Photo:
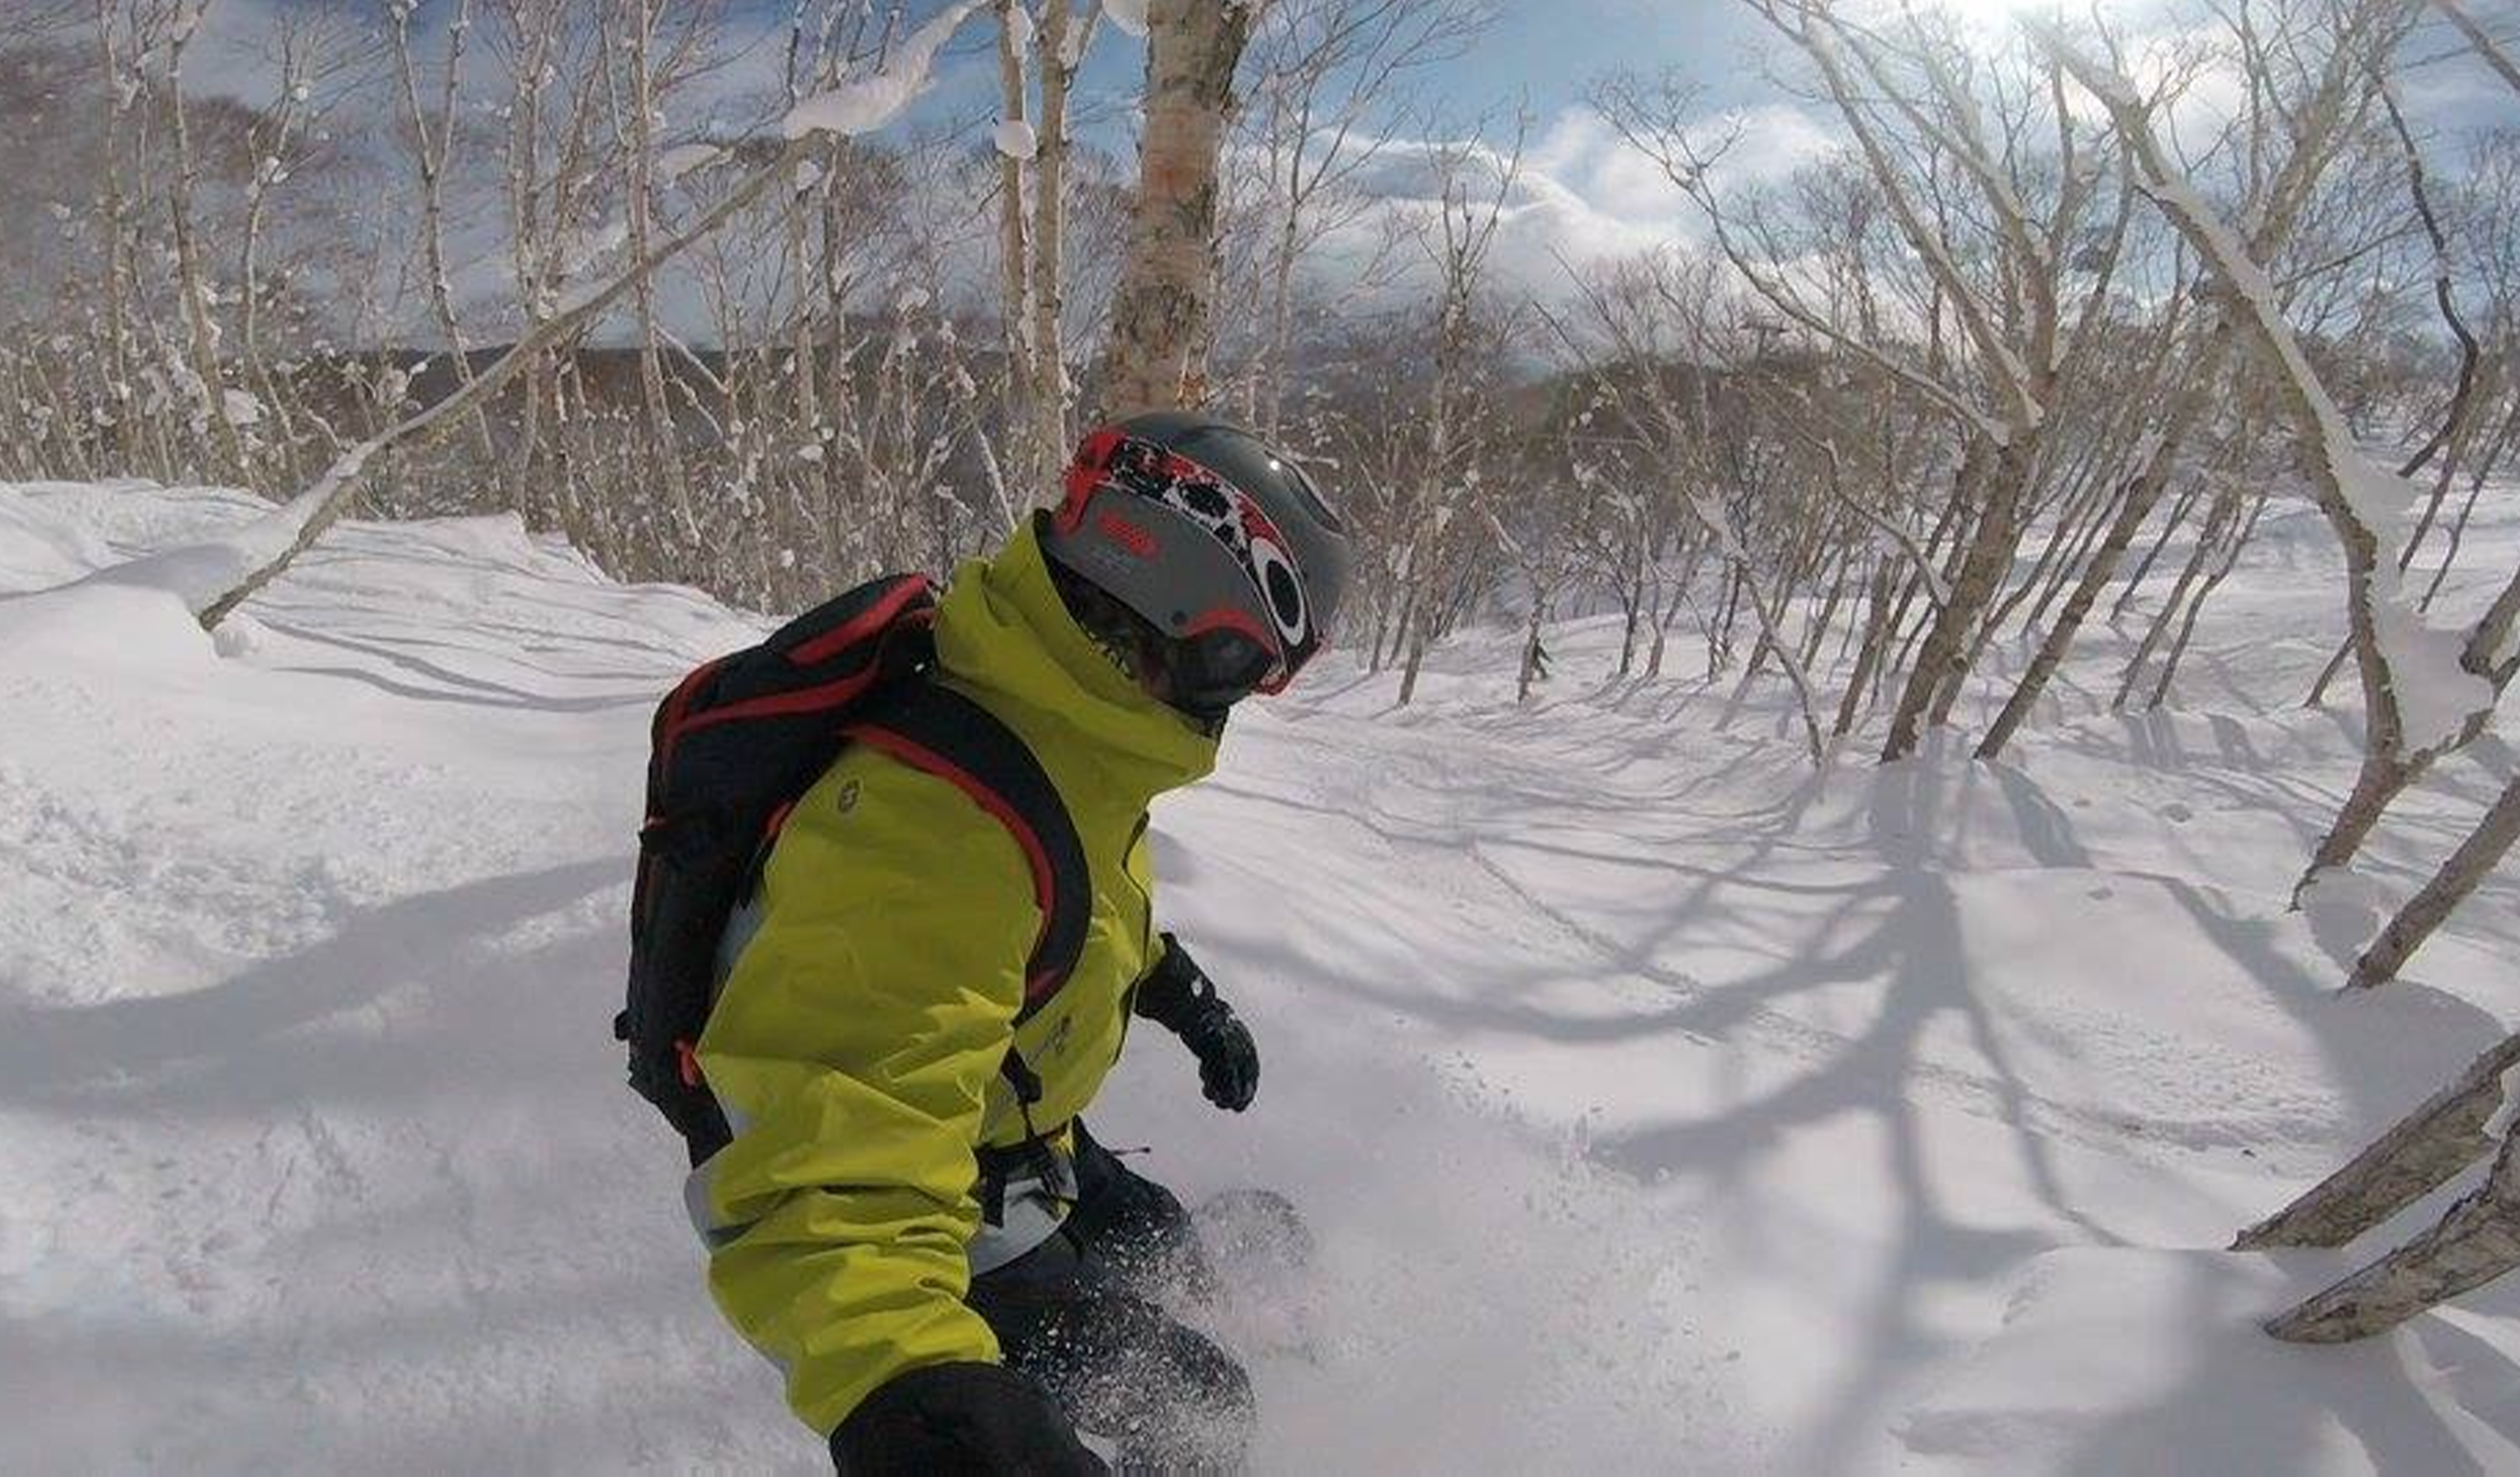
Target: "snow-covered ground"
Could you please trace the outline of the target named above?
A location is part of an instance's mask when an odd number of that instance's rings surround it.
[[[1252,1115],[1210,1114],[1169,1043],[1142,1040],[1097,1127],[1188,1194],[1264,1183],[1297,1197],[1324,1243],[1301,1302],[1219,1316],[1255,1367],[1268,1472],[2452,1472],[2520,1470],[2520,1288],[2492,1289],[2362,1347],[2289,1348],[2252,1326],[2435,1207],[2340,1255],[2264,1257],[2219,1251],[2520,1020],[2520,889],[2497,881],[2397,987],[2349,1000],[2331,992],[2373,916],[2339,888],[2310,916],[2286,912],[2289,884],[2353,771],[2355,722],[2297,705],[2340,622],[2332,552],[2306,510],[2271,520],[2198,639],[2174,713],[2109,716],[2117,639],[2099,633],[2005,765],[1944,752],[1883,770],[1856,752],[1814,779],[1775,684],[1613,683],[1614,626],[1579,621],[1551,634],[1558,676],[1517,711],[1509,636],[1447,648],[1411,710],[1349,663],[1238,723],[1219,778],[1158,811],[1166,909],[1260,1033],[1268,1070]],[[342,528],[212,640],[169,598],[107,585],[0,601],[0,1471],[815,1471],[823,1454],[708,1306],[678,1197],[678,1148],[622,1085],[609,1028],[648,708],[678,671],[756,628],[687,590],[610,585],[574,553],[496,519]],[[248,516],[246,499],[203,491],[0,485],[0,591],[33,591]],[[2491,740],[2416,797],[2375,852],[2364,892],[2401,895],[2499,786],[2513,756]],[[2520,520],[2471,535],[2478,569],[2520,556]]]

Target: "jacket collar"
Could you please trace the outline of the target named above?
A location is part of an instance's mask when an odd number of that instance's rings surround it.
[[[993,558],[969,561],[958,570],[942,602],[935,632],[943,670],[1039,746],[1065,751],[1040,755],[1046,765],[1071,754],[1101,771],[1107,785],[1135,810],[1160,794],[1202,778],[1214,768],[1219,741],[1189,719],[1150,696],[1107,658],[1071,616],[1053,585],[1035,527],[1028,520]]]

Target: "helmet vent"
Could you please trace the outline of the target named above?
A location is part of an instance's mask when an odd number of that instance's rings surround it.
[[[1271,562],[1265,565],[1267,593],[1280,627],[1300,631],[1303,624],[1303,606],[1301,593],[1292,572],[1285,563]]]

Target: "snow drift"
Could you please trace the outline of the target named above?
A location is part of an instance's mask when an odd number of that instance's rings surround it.
[[[1238,722],[1218,779],[1157,813],[1166,910],[1255,1026],[1268,1069],[1251,1116],[1210,1114],[1169,1042],[1140,1042],[1096,1125],[1187,1195],[1265,1183],[1303,1205],[1324,1247],[1306,1286],[1216,1316],[1260,1387],[1265,1472],[2506,1471],[2520,1458],[2520,1294],[2497,1288],[2363,1347],[2301,1351],[2251,1326],[2345,1261],[2217,1250],[2461,1066],[2520,1006],[2503,967],[2520,936],[2512,888],[2492,886],[2401,987],[2351,1001],[2333,995],[2352,911],[2285,912],[2290,876],[2354,766],[2351,724],[2288,706],[2335,636],[2321,532],[2304,518],[2254,546],[2195,663],[2227,689],[2206,711],[2112,719],[2067,682],[2006,766],[1943,755],[1811,776],[1781,694],[1604,677],[1616,630],[1580,621],[1550,635],[1559,674],[1535,709],[1514,710],[1512,638],[1440,652],[1413,709],[1350,666]],[[686,589],[611,585],[572,551],[503,519],[344,526],[210,639],[173,598],[79,576],[242,524],[261,506],[231,493],[49,484],[0,488],[0,1468],[12,1470],[817,1470],[822,1452],[708,1306],[678,1201],[677,1148],[625,1088],[608,1033],[648,707],[681,668],[761,628]],[[2461,769],[2443,774],[2365,870],[2378,891],[2402,885],[2495,782]]]

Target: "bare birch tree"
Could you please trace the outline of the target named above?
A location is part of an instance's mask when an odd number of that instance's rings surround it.
[[[1114,298],[1099,380],[1102,402],[1110,414],[1202,405],[1208,397],[1206,359],[1210,344],[1217,262],[1220,153],[1234,104],[1233,80],[1253,24],[1253,6],[1207,0],[1151,0],[1138,192],[1133,208],[1129,247]]]
[[[1038,20],[1023,0],[997,0],[1001,123],[994,139],[999,176],[1001,317],[1005,332],[1011,457],[1003,475],[1038,497],[1053,485],[1071,440],[1068,413],[1070,389],[1064,315],[1069,276],[1068,212],[1071,97],[1079,68],[1102,18],[1097,4],[1071,10],[1070,0],[1044,0]]]
[[[227,386],[220,351],[222,335],[216,318],[217,287],[198,237],[195,204],[200,188],[200,159],[194,143],[184,80],[185,59],[212,0],[177,0],[164,41],[160,79],[172,158],[167,207],[186,340],[182,368],[196,422],[212,431],[220,475],[240,485],[251,485],[253,478],[243,430],[239,424],[240,407]]]
[[[1421,458],[1403,485],[1395,533],[1402,542],[1397,563],[1408,593],[1396,636],[1404,653],[1399,704],[1413,702],[1426,654],[1450,618],[1448,604],[1464,543],[1477,523],[1464,515],[1478,492],[1484,440],[1493,422],[1478,414],[1480,339],[1483,328],[1481,309],[1493,247],[1521,168],[1526,119],[1519,121],[1510,152],[1500,155],[1476,139],[1432,147],[1429,160],[1436,190],[1431,219],[1419,225],[1418,237],[1433,276],[1434,344],[1419,416],[1423,439]]]
[[[1268,437],[1279,438],[1292,400],[1301,265],[1322,241],[1360,221],[1370,202],[1351,188],[1392,146],[1393,134],[1376,120],[1408,113],[1410,85],[1428,69],[1458,57],[1486,26],[1492,12],[1472,0],[1277,0],[1263,11],[1251,40],[1249,96],[1239,111],[1246,158],[1259,177],[1255,228],[1263,237],[1257,265],[1261,298],[1252,362],[1245,366],[1249,416]],[[1342,263],[1340,301],[1370,289],[1384,280],[1373,261]]]
[[[1887,333],[1855,331],[1796,279],[1771,225],[1725,199],[1711,180],[1724,148],[1693,125],[1685,88],[1617,81],[1600,93],[1606,115],[1708,214],[1717,247],[1749,289],[1790,324],[1869,363],[1944,410],[1966,447],[1951,492],[1958,565],[1949,572],[1949,598],[1928,618],[1894,708],[1882,758],[1903,759],[1948,715],[2018,546],[2060,392],[2098,320],[2066,298],[2067,245],[2081,238],[2103,174],[2085,165],[2072,112],[2056,100],[2042,120],[2025,107],[1986,109],[1970,71],[1981,63],[1933,20],[1914,11],[1879,25],[1858,22],[1827,0],[1744,0],[1803,59],[1841,120],[1885,214],[1925,280],[1927,345],[1918,353]],[[1940,340],[1947,324],[1961,352],[1946,356]],[[2031,159],[2054,161],[2036,177],[2026,166]],[[2053,141],[2044,153],[2034,138],[2042,126]],[[2018,96],[2052,95],[2034,86]]]

